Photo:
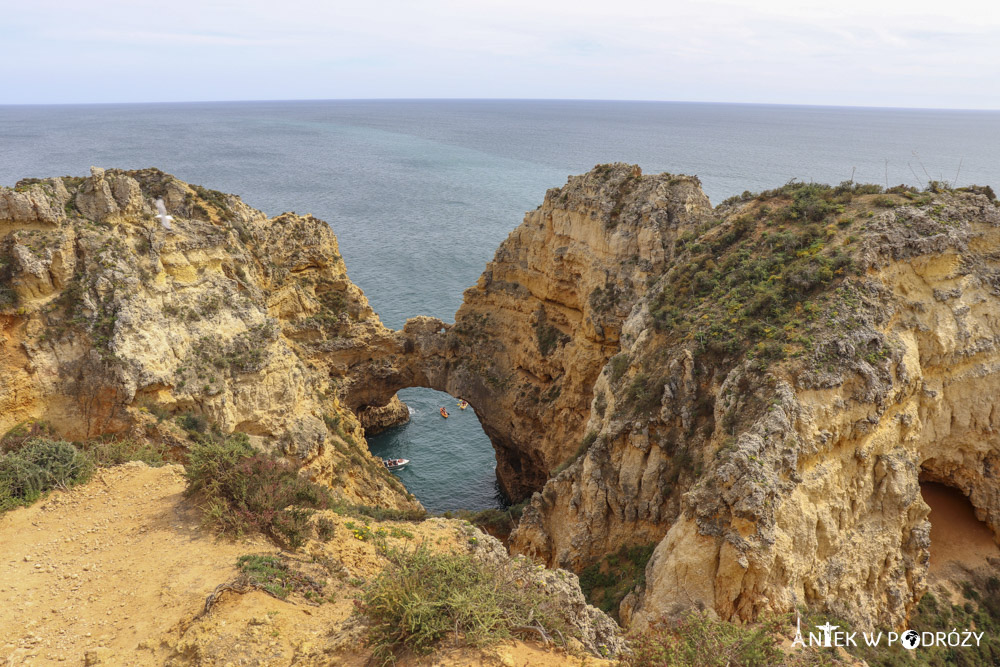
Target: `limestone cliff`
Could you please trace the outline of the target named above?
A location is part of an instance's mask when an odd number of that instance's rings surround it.
[[[547,465],[567,456],[570,461],[535,494],[511,540],[511,548],[554,565],[584,568],[622,545],[657,544],[646,570],[646,587],[625,599],[621,617],[640,626],[659,615],[693,605],[710,607],[726,618],[754,619],[764,611],[786,611],[799,604],[827,609],[864,626],[899,627],[923,592],[929,545],[928,508],[919,495],[919,481],[937,480],[961,489],[997,535],[1000,487],[993,477],[1000,445],[995,435],[1000,299],[997,287],[1000,209],[988,189],[914,191],[843,184],[837,188],[800,183],[720,207],[710,214],[691,181],[663,176],[640,180],[692,188],[683,201],[697,202],[662,239],[662,262],[627,280],[630,256],[618,254],[621,270],[597,274],[608,281],[588,301],[595,307],[605,295],[623,320],[608,340],[585,335],[597,327],[561,328],[558,349],[572,351],[602,339],[601,353],[560,357],[574,366],[559,385],[560,410],[525,443],[513,418],[508,429],[528,459],[544,443]],[[575,208],[580,202],[572,179],[510,238],[458,314],[460,324],[498,275],[517,276],[502,287],[510,295],[533,291],[523,256],[543,252],[529,233],[555,207]],[[626,233],[636,242],[664,228],[642,214],[659,201],[646,190],[634,200],[619,185],[625,166],[599,168],[585,178],[628,226],[603,224],[607,234]],[[483,350],[531,349],[524,332],[541,319],[533,312],[507,310]],[[577,235],[595,227],[596,219],[567,216]],[[560,377],[558,371],[533,376],[545,381]],[[594,290],[593,274],[577,281]],[[521,238],[533,247],[511,247]]]
[[[309,466],[314,474],[354,502],[404,508],[418,506],[367,450],[358,418],[340,402],[341,389],[350,366],[367,356],[378,340],[390,335],[347,275],[333,234],[324,221],[288,213],[270,219],[235,197],[182,182],[155,169],[127,172],[94,168],[89,178],[30,179],[0,190],[0,432],[26,420],[46,420],[65,438],[83,439],[115,434],[157,438],[182,448],[184,438],[173,417],[182,416],[193,429],[247,432],[261,447],[272,448]],[[164,224],[156,216],[155,199],[162,198],[173,220]]]
[[[412,319],[367,375],[364,391],[347,391],[352,406],[382,403],[402,386],[430,386],[469,399],[496,447],[500,480],[515,499],[536,491],[509,543],[513,551],[581,571],[623,546],[656,546],[641,585],[621,606],[622,619],[639,624],[691,605],[711,607],[725,618],[747,619],[801,605],[828,609],[864,627],[901,625],[923,592],[929,541],[928,508],[919,495],[920,480],[942,481],[963,490],[995,532],[999,529],[994,404],[1000,302],[996,288],[999,210],[989,189],[891,189],[847,183],[834,187],[796,183],[712,209],[694,178],[668,175],[644,176],[630,165],[604,165],[549,193],[502,245],[476,286],[467,291],[453,326],[428,318]]]
[[[635,166],[618,164],[600,167],[551,191],[502,245],[450,324],[418,316],[396,332],[385,329],[347,278],[330,229],[316,219],[286,214],[269,220],[234,197],[184,184],[159,172],[99,172],[87,179],[50,179],[0,191],[0,420],[0,429],[29,418],[45,418],[71,438],[142,429],[169,442],[174,428],[145,412],[202,415],[222,430],[241,430],[302,460],[351,500],[402,507],[411,502],[364,449],[360,431],[403,416],[394,392],[409,386],[430,387],[469,399],[496,449],[499,480],[513,499],[531,498],[509,543],[512,551],[579,572],[599,565],[622,546],[652,551],[641,584],[620,604],[621,619],[638,626],[681,608],[704,605],[726,618],[748,619],[805,605],[838,614],[862,628],[902,626],[925,590],[930,530],[919,482],[939,481],[963,491],[996,536],[1000,530],[996,396],[1000,387],[1000,208],[989,188],[883,188],[847,183],[834,187],[795,183],[755,196],[747,194],[713,209],[694,177],[642,174]],[[167,231],[152,215],[152,199],[162,196],[176,221]]]

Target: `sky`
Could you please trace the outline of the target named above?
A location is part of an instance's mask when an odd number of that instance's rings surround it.
[[[865,106],[1000,109],[1000,4],[992,0],[765,0],[749,1],[527,0],[170,0],[103,0],[98,3],[60,0],[0,1],[0,57],[5,64],[0,104],[146,102],[224,100],[401,98],[515,98],[660,100]]]

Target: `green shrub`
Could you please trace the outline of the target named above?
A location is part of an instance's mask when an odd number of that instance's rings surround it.
[[[321,541],[326,542],[333,538],[336,531],[336,525],[333,521],[326,517],[321,517],[317,519],[316,526],[316,530],[317,538]]]
[[[204,416],[194,414],[189,412],[180,415],[175,419],[183,429],[193,433],[205,433],[208,428],[207,420]]]
[[[329,430],[335,433],[342,434],[343,432],[341,424],[341,417],[337,414],[329,415],[331,414],[324,414],[323,417],[324,422]]]
[[[658,667],[670,665],[681,665],[703,667],[766,667],[783,663],[784,655],[778,645],[777,627],[773,628],[766,624],[754,625],[744,625],[714,619],[703,613],[692,613],[674,624],[661,621],[652,623],[646,632],[633,636],[630,643],[632,653],[623,657],[620,662],[621,667]]]
[[[983,186],[971,185],[961,188],[957,188],[957,190],[965,192],[972,192],[986,196],[990,200],[996,202],[997,200],[997,196],[993,189],[989,186]]]
[[[302,545],[311,532],[310,510],[331,508],[334,504],[328,489],[301,477],[296,467],[271,456],[255,452],[244,434],[238,434],[222,441],[206,439],[192,447],[186,473],[188,481],[187,495],[203,497],[207,520],[224,533],[243,534],[253,532],[262,532],[284,546],[294,549]]]
[[[629,592],[645,582],[645,569],[656,544],[630,546],[625,546],[587,567],[580,573],[580,586],[588,602],[608,613],[617,620],[620,602]]]
[[[387,553],[389,564],[365,589],[360,611],[370,619],[368,642],[374,647],[373,656],[384,664],[394,661],[394,655],[403,649],[424,654],[449,635],[470,646],[482,646],[510,637],[516,630],[537,622],[549,632],[566,630],[554,603],[547,599],[538,587],[519,578],[514,565],[487,566],[468,554],[432,554],[424,544],[411,551],[391,550]]]
[[[592,309],[599,313],[608,313],[612,311],[621,300],[623,295],[619,289],[611,282],[607,282],[603,287],[594,288],[589,297],[589,303]]]
[[[0,511],[6,511],[22,505],[27,505],[38,499],[47,490],[43,472],[39,467],[15,455],[7,455],[0,459]]]
[[[609,378],[611,383],[617,383],[624,375],[628,369],[630,364],[630,360],[627,353],[622,352],[617,354],[610,359],[608,363],[609,373]]]
[[[654,412],[659,408],[665,382],[662,378],[651,378],[647,373],[639,373],[633,379],[625,393],[625,406],[632,410],[633,414],[648,415]]]
[[[235,219],[235,214],[228,204],[228,197],[224,193],[197,185],[191,185],[191,187],[202,200],[214,208],[218,216],[223,220],[230,221]],[[189,192],[185,199],[185,203],[192,203],[193,208],[205,216],[210,215],[201,202],[194,201]]]
[[[54,434],[54,430],[49,422],[41,421],[28,421],[19,423],[10,429],[0,440],[0,452],[9,452],[19,449],[27,443],[32,440],[40,438],[47,439],[53,439]]]
[[[141,408],[148,412],[156,418],[158,423],[168,419],[172,416],[171,412],[164,407],[151,401],[148,401],[142,404]]]
[[[596,397],[594,404],[594,409],[598,416],[602,418],[605,416],[607,407],[607,398],[604,392],[600,392]]]
[[[297,592],[305,595],[311,599],[316,598],[322,599],[325,582],[316,580],[292,568],[286,557],[278,555],[244,555],[238,559],[237,564],[242,578],[246,584],[264,591],[279,599],[286,599],[290,593]]]
[[[84,445],[84,450],[96,465],[103,467],[118,465],[131,461],[141,461],[153,467],[161,466],[166,461],[166,450],[164,446],[158,443],[128,439],[111,439],[91,442]]]
[[[0,456],[0,512],[31,503],[53,488],[64,488],[87,481],[92,473],[95,466],[90,459],[70,443],[39,438],[27,442],[15,452]]]
[[[547,357],[557,346],[562,341],[564,337],[559,330],[545,321],[544,318],[540,318],[535,325],[535,329],[538,347],[539,351],[543,357]]]

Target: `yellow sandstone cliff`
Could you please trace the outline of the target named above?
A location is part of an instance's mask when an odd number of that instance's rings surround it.
[[[664,174],[644,177],[634,165],[604,165],[556,190],[503,243],[477,285],[468,290],[453,326],[424,317],[410,320],[364,402],[376,404],[403,386],[428,386],[470,399],[497,450],[499,478],[515,500],[535,492],[510,540],[511,551],[582,572],[624,546],[653,549],[644,580],[619,609],[623,620],[641,627],[652,619],[690,607],[711,607],[723,618],[748,619],[801,606],[828,610],[863,627],[900,627],[924,592],[929,548],[928,507],[919,496],[920,481],[939,481],[961,490],[997,534],[1000,487],[992,478],[998,450],[994,421],[999,301],[995,287],[1000,209],[988,188],[883,191],[874,186],[795,184],[712,209],[694,178]]]
[[[761,614],[804,606],[828,610],[863,627],[900,627],[925,591],[930,528],[919,482],[944,482],[969,497],[980,519],[1000,535],[1000,486],[993,477],[1000,445],[995,434],[1000,298],[997,288],[1000,208],[988,189],[912,191],[843,184],[838,188],[799,183],[709,211],[687,179],[665,175],[640,177],[632,166],[603,166],[553,192],[510,238],[458,313],[458,329],[472,309],[503,314],[488,345],[503,351],[522,375],[504,391],[518,397],[529,377],[543,390],[556,386],[556,410],[526,439],[517,430],[522,408],[506,433],[528,460],[562,465],[534,495],[511,539],[511,549],[554,565],[583,569],[624,545],[656,545],[642,585],[621,605],[622,620],[640,627],[662,615],[693,607],[713,608],[722,618],[753,620]],[[602,249],[606,236],[627,235],[604,264],[619,268],[580,276],[548,291],[540,289],[529,257],[567,250],[538,242],[558,233]],[[569,367],[544,374],[521,361],[536,342],[526,336],[542,309],[560,327],[556,348]],[[583,289],[592,314],[600,303],[621,320],[598,354],[570,355],[593,341],[593,326],[564,326]],[[539,294],[537,306],[515,309],[482,305],[496,276],[516,276],[501,287],[504,294]],[[643,254],[642,239],[657,238],[658,257]],[[650,212],[683,210],[668,222]],[[608,203],[580,213],[594,198]],[[597,196],[578,189],[586,181]],[[631,176],[641,185],[622,187]],[[510,247],[530,238],[531,247]]]
[[[129,172],[94,168],[90,177],[28,180],[0,193],[0,432],[29,420],[46,420],[62,438],[83,439],[113,434],[152,438],[183,448],[173,417],[188,416],[196,427],[248,433],[256,444],[302,463],[351,502],[400,508],[419,506],[367,451],[359,419],[340,402],[350,366],[368,358],[378,340],[389,335],[359,289],[349,280],[334,237],[326,222],[289,213],[270,219],[233,196],[189,185],[154,169]],[[173,219],[164,224],[156,215],[155,199],[161,198]]]

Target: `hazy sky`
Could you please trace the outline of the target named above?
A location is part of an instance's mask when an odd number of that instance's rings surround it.
[[[535,0],[371,0],[362,3],[337,0],[103,0],[96,2],[52,0],[6,0],[0,16],[0,56],[5,65],[0,103],[24,103],[432,97],[635,99],[1000,109],[1000,4],[994,0],[775,0],[741,1]]]

